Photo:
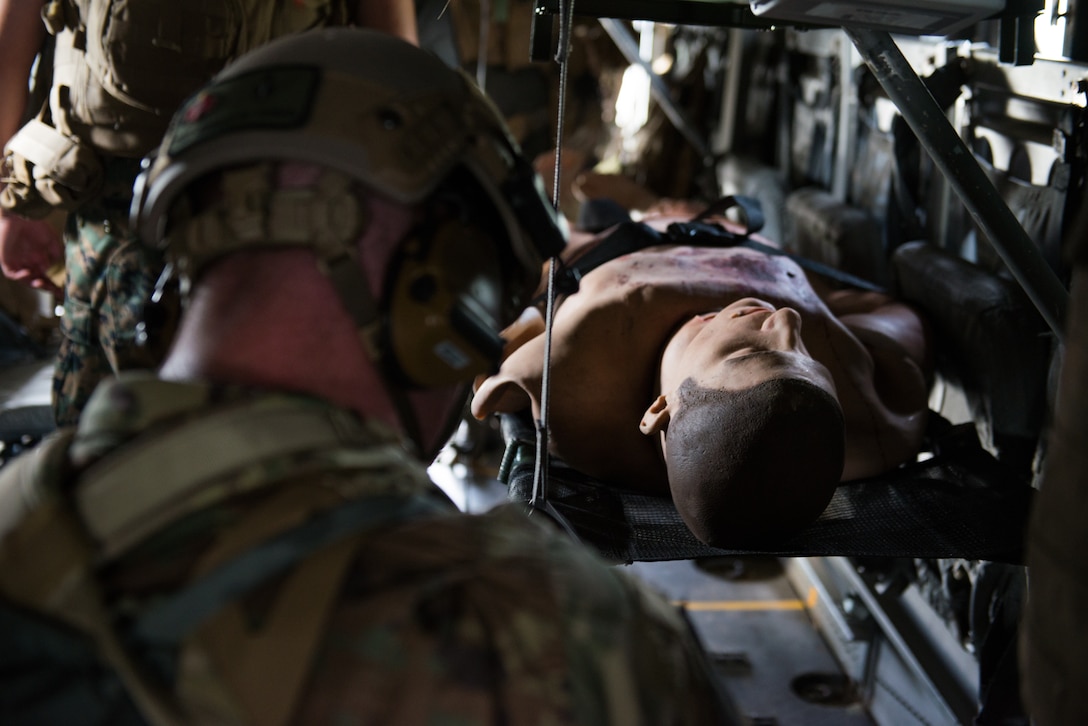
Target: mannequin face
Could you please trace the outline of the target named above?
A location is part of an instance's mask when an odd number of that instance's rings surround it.
[[[830,372],[810,355],[801,337],[801,317],[793,308],[778,308],[758,298],[743,298],[717,312],[694,316],[676,331],[663,350],[660,366],[660,395],[651,405],[640,426],[645,434],[663,431],[669,416],[669,396],[685,379],[692,378],[706,389],[743,390],[772,379],[790,377],[805,380],[836,396],[835,388]]]

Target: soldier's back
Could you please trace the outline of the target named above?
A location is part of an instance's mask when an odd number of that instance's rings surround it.
[[[550,524],[509,505],[485,514],[409,523],[367,538],[351,570],[343,594],[330,620],[296,722],[308,724],[343,723],[574,724],[612,725],[717,724],[725,721],[713,678],[697,642],[676,610],[630,578],[575,545]]]

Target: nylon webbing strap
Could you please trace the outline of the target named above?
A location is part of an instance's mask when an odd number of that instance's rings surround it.
[[[320,259],[319,266],[333,285],[345,309],[352,318],[359,332],[361,342],[382,378],[385,391],[394,406],[407,438],[422,452],[426,448],[418,418],[402,385],[394,379],[391,370],[396,361],[385,360],[390,353],[383,339],[382,313],[364,272],[355,254],[344,254],[331,259]]]
[[[572,294],[577,292],[581,278],[601,265],[625,255],[662,245],[679,244],[720,247],[737,246],[744,243],[743,237],[710,224],[698,224],[697,228],[692,228],[690,234],[674,225],[670,226],[670,232],[676,232],[676,237],[664,234],[640,222],[628,221],[620,224],[589,251],[563,266],[557,274],[556,288],[559,294]],[[539,297],[534,303],[540,302]]]
[[[603,238],[591,249],[575,259],[565,264],[557,274],[556,291],[561,294],[572,294],[577,291],[581,278],[601,265],[621,256],[659,245],[676,244],[722,247],[741,245],[749,234],[762,228],[764,220],[760,203],[756,198],[733,195],[720,199],[701,213],[696,220],[712,215],[723,215],[731,209],[739,209],[743,214],[745,225],[744,232],[739,234],[710,223],[698,224],[697,230],[706,234],[679,234],[675,225],[669,227],[670,234],[666,235],[645,224],[629,220],[618,224],[608,236]],[[543,301],[539,297],[532,302],[538,304]]]
[[[782,256],[791,259],[802,268],[841,283],[860,289],[876,292],[886,292],[885,288],[859,277],[817,261],[757,241],[746,237],[739,237],[715,225],[697,222],[690,223],[676,223],[669,226],[668,230],[671,243],[698,246],[742,246],[772,256]],[[720,237],[725,244],[715,245],[706,242]]]
[[[388,496],[358,499],[323,512],[302,525],[274,537],[217,567],[200,580],[155,607],[136,621],[132,634],[144,641],[154,644],[175,644],[190,633],[206,619],[254,587],[285,571],[322,547],[381,526],[439,514],[450,510],[437,501],[419,496],[411,498]]]
[[[645,224],[632,221],[620,222],[607,237],[603,237],[592,249],[564,265],[557,274],[556,287],[559,294],[572,294],[577,291],[581,278],[601,265],[625,255],[660,245],[680,245],[700,247],[745,247],[770,255],[788,257],[803,268],[843,284],[870,291],[886,292],[884,288],[864,279],[819,262],[751,239],[749,235],[760,230],[764,224],[764,216],[758,199],[741,195],[731,195],[718,200],[689,222],[670,224],[664,234]],[[736,232],[704,219],[714,216],[723,216],[731,210],[738,210],[742,216],[743,231]],[[544,299],[538,296],[532,304],[540,304]]]
[[[376,364],[380,363],[381,350],[379,337],[380,323],[380,314],[377,302],[354,254],[343,254],[330,259],[319,259],[319,267],[335,288],[343,306],[351,317],[360,332],[361,339],[368,353]]]
[[[571,282],[575,283],[584,275],[602,265],[621,256],[659,245],[669,244],[670,240],[656,230],[644,224],[631,221],[622,223],[598,245],[566,266],[564,270],[564,292]]]
[[[671,224],[664,235],[643,223],[626,222],[619,225],[595,247],[563,268],[557,285],[560,293],[571,294],[577,291],[580,279],[598,267],[621,256],[661,245],[682,245],[698,247],[745,247],[768,255],[788,257],[803,268],[843,284],[868,291],[887,292],[881,286],[859,277],[811,259],[753,240],[745,235],[732,232],[713,223],[693,222]]]

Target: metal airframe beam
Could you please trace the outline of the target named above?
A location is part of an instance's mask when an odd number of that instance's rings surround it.
[[[1063,325],[1069,294],[983,170],[965,142],[951,125],[938,104],[888,33],[857,28],[843,28],[922,145],[941,171],[975,222],[983,232],[1059,340],[1063,337]]]
[[[713,163],[713,152],[697,131],[688,115],[673,100],[665,83],[647,62],[639,56],[638,44],[623,24],[611,18],[600,18],[599,22],[629,63],[641,67],[650,79],[651,87],[651,94],[673,125],[700,155],[704,164]]]

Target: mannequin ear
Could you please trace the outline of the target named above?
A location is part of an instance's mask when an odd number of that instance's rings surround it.
[[[645,435],[653,435],[666,430],[670,419],[670,414],[667,397],[663,395],[659,395],[651,404],[644,414],[639,425],[640,431]]]

